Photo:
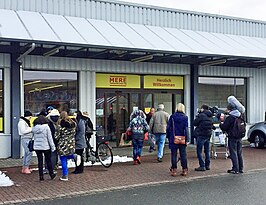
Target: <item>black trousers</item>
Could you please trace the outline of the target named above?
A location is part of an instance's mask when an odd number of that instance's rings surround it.
[[[75,172],[82,173],[84,169],[84,159],[83,155],[84,149],[77,149],[76,148],[75,153],[81,156],[81,162],[79,166],[76,166],[75,171]]]
[[[43,154],[45,157],[45,162],[47,165],[47,166],[50,176],[53,174],[53,170],[51,160],[51,151],[50,149],[48,150],[35,150],[36,154],[37,154],[38,162],[39,176],[42,177],[43,175]]]

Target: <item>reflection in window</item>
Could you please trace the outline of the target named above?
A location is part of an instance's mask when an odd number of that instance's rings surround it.
[[[199,107],[203,104],[207,104],[210,106],[216,106],[219,108],[225,109],[227,106],[227,100],[228,96],[233,95],[241,102],[245,105],[246,105],[246,86],[245,79],[241,78],[216,78],[204,77],[200,77],[199,80]]]
[[[77,73],[73,72],[57,72],[35,71],[24,71],[24,102],[25,110],[31,110],[35,115],[47,109],[48,106],[52,106],[60,111],[66,111],[71,113],[77,110],[77,106],[78,104],[77,100],[78,96],[78,90]]]
[[[0,70],[0,132],[3,132],[3,124],[4,126],[3,121],[4,117],[3,115],[4,113],[3,106],[4,108],[3,103],[4,101],[3,96],[4,92],[3,94],[3,83],[2,70]]]

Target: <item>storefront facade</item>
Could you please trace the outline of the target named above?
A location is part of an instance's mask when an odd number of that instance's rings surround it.
[[[224,43],[224,55],[220,50],[217,54],[205,52],[203,46],[204,60],[212,62],[219,57],[228,61],[219,65],[204,64],[198,54],[193,52],[187,53],[182,50],[171,51],[164,45],[153,50],[147,49],[140,45],[136,47],[129,45],[129,50],[114,46],[113,48],[103,46],[105,41],[111,42],[106,36],[100,41],[95,43],[93,47],[82,44],[74,38],[73,43],[77,48],[68,49],[69,43],[63,45],[59,42],[45,42],[41,40],[36,40],[36,46],[27,52],[26,45],[32,43],[14,37],[12,41],[20,42],[21,53],[18,53],[14,61],[14,51],[5,49],[12,44],[10,40],[1,36],[3,41],[0,45],[0,88],[1,92],[0,105],[0,147],[0,158],[13,157],[18,157],[19,139],[16,128],[19,116],[28,109],[36,114],[49,106],[53,106],[61,110],[72,112],[76,110],[87,111],[99,133],[112,136],[117,139],[127,127],[129,116],[133,109],[139,108],[148,112],[151,107],[156,107],[160,103],[164,103],[167,111],[173,114],[176,103],[181,102],[185,104],[187,114],[192,121],[200,104],[206,103],[223,109],[226,105],[226,97],[233,94],[241,100],[247,109],[246,117],[249,124],[263,120],[266,107],[265,103],[266,71],[263,67],[264,57],[260,55],[247,57],[243,56],[237,56],[238,51],[245,51],[242,47],[229,52],[228,43],[221,37],[216,37]],[[262,22],[254,22],[247,20],[180,11],[118,2],[104,1],[74,1],[65,2],[63,9],[53,9],[57,5],[61,5],[60,1],[54,1],[53,5],[44,1],[39,2],[42,7],[28,5],[27,1],[13,1],[13,4],[0,4],[1,9],[25,10],[18,14],[27,18],[27,11],[31,11],[30,15],[40,12],[56,15],[52,18],[62,18],[60,15],[75,16],[77,21],[89,17],[91,25],[100,27],[105,21],[116,21],[110,23],[114,29],[122,22],[136,24],[133,28],[142,36],[141,30],[137,30],[137,24],[148,26],[151,31],[157,31],[156,35],[159,35],[161,27],[185,29],[186,36],[192,31],[212,32],[235,36],[239,35],[254,38],[260,51],[266,50],[266,42],[262,41],[266,34],[266,24]],[[139,52],[145,57],[152,52],[152,58],[147,60],[138,58]],[[153,43],[144,37],[146,45]],[[131,39],[128,33],[129,42],[142,39]],[[41,44],[46,50],[41,53]],[[132,12],[129,17],[127,10]],[[80,36],[85,37],[81,30]],[[194,42],[194,47],[200,44]],[[136,15],[141,10],[142,14]],[[238,38],[235,42],[241,42]],[[64,50],[64,54],[59,50]]]

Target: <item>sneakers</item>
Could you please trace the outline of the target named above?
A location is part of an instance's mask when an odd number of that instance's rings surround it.
[[[239,174],[240,173],[236,171],[231,169],[232,170],[227,170],[227,173],[235,174]],[[243,171],[242,172],[243,174]]]
[[[30,167],[23,167],[21,171],[21,173],[26,174],[31,174],[31,172],[29,168]]]
[[[68,181],[68,176],[66,174],[64,177],[64,174],[61,178],[60,176],[60,180],[63,181]]]
[[[196,170],[194,171],[206,171],[206,168],[204,167],[199,167],[194,169]]]
[[[158,156],[157,161],[159,162],[163,162],[162,158],[159,158]]]
[[[79,166],[81,163],[81,156],[76,154],[74,156],[76,164],[76,166]]]

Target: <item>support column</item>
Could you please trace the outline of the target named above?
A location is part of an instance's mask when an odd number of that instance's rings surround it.
[[[191,108],[190,115],[190,123],[191,131],[190,129],[191,137],[191,143],[194,144],[195,140],[194,131],[193,120],[194,120],[197,113],[198,103],[199,102],[198,95],[198,74],[199,66],[194,64],[191,64],[190,67],[190,75],[191,73],[190,80],[191,84],[190,101]]]
[[[15,60],[19,57],[19,43],[13,43],[11,44],[13,48],[13,52],[11,55],[11,140],[12,138],[11,143],[12,143],[11,148],[11,154],[12,158],[20,158],[20,138],[18,132],[18,123],[21,113],[21,90],[20,63]]]

